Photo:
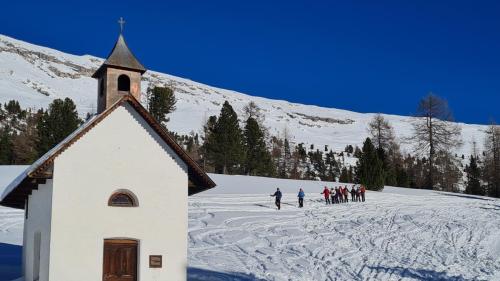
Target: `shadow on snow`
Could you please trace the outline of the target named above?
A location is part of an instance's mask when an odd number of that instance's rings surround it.
[[[0,243],[0,280],[12,280],[21,276],[22,252],[22,246]],[[402,277],[411,278],[419,280],[431,280],[454,281],[465,281],[464,277],[456,276],[450,276],[443,272],[424,269],[416,269],[399,267],[367,266],[373,271],[396,274]],[[218,272],[199,268],[189,267],[187,270],[188,281],[267,281],[256,277],[252,274],[248,274],[232,272]]]
[[[21,277],[22,273],[21,264],[22,266],[22,246],[0,243],[0,280],[12,280]],[[189,267],[187,271],[188,279],[190,281],[265,281],[264,279],[260,279],[251,274],[235,273],[229,273],[217,272],[204,269]]]
[[[405,278],[410,278],[418,280],[424,280],[447,281],[465,281],[467,280],[460,276],[449,276],[444,272],[440,272],[431,270],[423,269],[406,268],[400,267],[395,267],[373,266],[367,266],[372,270],[377,272],[381,272],[393,274],[398,275]]]
[[[22,273],[21,271],[22,259],[22,246],[0,243],[0,280],[12,280],[21,277]]]
[[[190,281],[267,281],[256,277],[252,274],[234,273],[230,273],[218,272],[199,268],[189,267],[187,271],[187,280]]]
[[[494,201],[494,199],[490,198],[485,198],[478,196],[466,194],[460,193],[456,193],[442,192],[438,192],[438,194],[448,196],[452,196],[464,198],[473,199],[488,201]]]

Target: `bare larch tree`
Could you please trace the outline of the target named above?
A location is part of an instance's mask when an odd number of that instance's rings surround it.
[[[453,148],[461,145],[461,127],[457,124],[453,122],[453,117],[448,105],[447,101],[431,93],[420,101],[417,110],[416,117],[413,123],[414,134],[410,139],[414,145],[416,152],[426,155],[429,162],[429,166],[427,178],[427,184],[429,188],[434,188],[434,164],[435,156],[438,151],[449,151]]]
[[[390,147],[395,140],[394,132],[393,128],[387,120],[378,112],[372,119],[368,126],[368,130],[372,140],[377,149],[383,149],[386,151],[388,151]]]
[[[253,118],[258,121],[259,125],[262,125],[264,117],[264,116],[261,111],[263,111],[261,109],[254,101],[250,101],[248,104],[243,107],[244,116],[245,120],[249,118]]]

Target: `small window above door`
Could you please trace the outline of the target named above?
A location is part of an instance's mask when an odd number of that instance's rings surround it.
[[[134,207],[138,206],[138,203],[136,198],[131,192],[127,191],[119,191],[112,194],[108,201],[108,206],[119,207]]]

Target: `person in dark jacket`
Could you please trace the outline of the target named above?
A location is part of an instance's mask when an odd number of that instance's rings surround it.
[[[330,190],[331,204],[334,204],[335,202],[335,198],[336,194],[334,189],[333,186]]]
[[[344,200],[347,204],[349,202],[348,197],[348,193],[349,193],[347,185],[346,185],[343,190]]]
[[[354,202],[355,202],[356,196],[355,184],[354,186],[353,184],[351,191],[350,190],[351,196],[351,201]]]
[[[325,186],[323,192],[320,194],[323,194],[325,199],[325,201],[327,205],[330,204],[331,204],[330,199],[330,193],[329,189]]]
[[[298,197],[299,208],[302,208],[303,207],[303,203],[305,195],[305,194],[302,188],[300,188],[299,191],[297,198]]]
[[[275,205],[277,206],[278,210],[280,210],[281,204],[281,203],[282,194],[279,188],[277,188],[277,191],[273,194],[270,196],[275,197]]]

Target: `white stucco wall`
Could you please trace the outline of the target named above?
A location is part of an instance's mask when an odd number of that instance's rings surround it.
[[[51,218],[52,192],[52,181],[48,180],[45,184],[38,185],[38,190],[33,190],[33,191],[28,200],[28,218],[24,221],[23,254],[23,264],[25,280],[28,281],[34,280],[33,274],[34,270],[33,266],[35,262],[34,257],[34,245],[35,233],[40,232],[40,268],[39,275],[40,281],[49,281],[49,258],[50,252]]]
[[[188,182],[187,167],[134,110],[127,104],[118,108],[60,155],[54,161],[51,246],[50,257],[50,280],[78,281],[87,280],[102,280],[103,254],[104,238],[127,238],[139,240],[138,259],[138,279],[145,281],[174,280],[186,280],[187,254],[187,212]],[[118,189],[126,189],[131,191],[138,197],[139,207],[111,207],[107,205],[110,195]],[[163,268],[149,268],[149,255],[163,255]]]

